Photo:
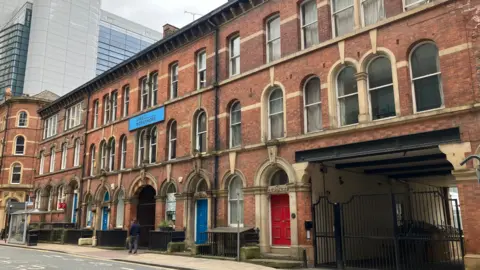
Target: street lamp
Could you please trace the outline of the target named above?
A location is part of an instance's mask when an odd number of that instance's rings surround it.
[[[467,162],[473,159],[475,159],[480,162],[480,155],[470,155],[464,160],[460,163],[461,166],[465,165]],[[480,183],[480,166],[477,166],[475,169],[476,174],[478,182]]]

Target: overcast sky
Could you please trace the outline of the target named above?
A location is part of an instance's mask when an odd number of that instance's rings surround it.
[[[151,28],[158,31],[161,31],[163,25],[168,23],[178,27],[182,27],[193,20],[191,14],[184,14],[185,10],[190,12],[199,13],[203,15],[223,4],[227,2],[227,0],[132,0],[102,0],[102,8],[110,12]],[[199,15],[194,18],[199,18]]]

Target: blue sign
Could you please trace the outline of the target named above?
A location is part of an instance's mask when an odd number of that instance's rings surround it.
[[[165,109],[163,106],[159,108],[148,112],[138,116],[134,117],[129,120],[129,131],[132,131],[149,125],[164,121],[165,119]]]

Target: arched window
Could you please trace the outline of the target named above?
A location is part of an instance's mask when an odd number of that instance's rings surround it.
[[[318,20],[317,5],[315,0],[308,1],[304,1],[301,6],[301,19],[302,41],[302,48],[304,49],[312,46],[319,43]]]
[[[166,220],[169,221],[175,222],[176,218],[176,198],[175,196],[176,192],[176,188],[174,184],[170,183],[168,187],[166,192],[167,196],[166,201]]]
[[[107,146],[105,142],[103,141],[100,146],[100,169],[106,169],[107,163],[108,154],[107,151]]]
[[[109,171],[114,171],[115,169],[115,147],[116,147],[115,143],[115,139],[111,139],[109,146],[109,165],[108,167]]]
[[[155,127],[153,127],[150,132],[149,149],[149,161],[150,163],[154,163],[156,162],[157,148],[157,128]]]
[[[52,189],[53,188],[49,187],[48,192],[48,198],[47,211],[52,211],[53,195]]]
[[[241,145],[241,105],[239,101],[235,101],[231,106],[230,111],[230,148],[237,147]]]
[[[61,170],[66,169],[67,159],[67,151],[68,153],[67,143],[63,143],[62,146],[61,164]]]
[[[201,179],[198,184],[196,190],[196,192],[204,192],[208,191],[208,187],[207,183],[205,179]]]
[[[65,187],[62,185],[58,187],[57,194],[57,210],[64,210],[62,209],[61,208],[61,204],[64,203],[65,203],[65,197],[66,199],[65,192]]]
[[[87,204],[86,221],[86,227],[90,228],[92,226],[93,216],[92,208],[93,206],[92,202],[92,198],[90,195],[87,200]]]
[[[206,114],[203,110],[198,113],[196,120],[196,150],[200,152],[201,153],[206,152],[206,146],[207,140],[206,142],[207,136],[207,123]]]
[[[103,199],[103,202],[109,202],[110,200],[110,195],[108,191],[105,191]]]
[[[27,127],[28,123],[28,116],[26,112],[25,111],[21,111],[18,115],[18,127]]]
[[[138,139],[137,148],[138,146],[137,159],[137,165],[139,166],[143,163],[145,156],[145,130],[142,130],[139,135]]]
[[[50,173],[54,172],[55,168],[55,155],[56,157],[55,149],[53,146],[51,150],[50,161],[50,166],[49,171]]]
[[[177,136],[177,123],[176,121],[172,121],[169,128],[168,139],[169,137],[168,154],[168,159],[171,160],[176,158],[176,154]]]
[[[22,168],[21,164],[17,163],[13,163],[11,169],[11,176],[10,183],[13,184],[19,184],[21,183],[22,173]]]
[[[117,112],[118,106],[118,93],[117,91],[113,91],[111,95],[111,120],[112,122],[116,121]]]
[[[104,96],[103,101],[104,110],[103,119],[103,123],[104,125],[108,123],[110,119],[110,101],[109,96],[108,94]]]
[[[25,153],[25,138],[23,136],[19,136],[16,138],[15,145],[15,155],[24,155]]]
[[[357,82],[355,78],[356,69],[350,66],[347,66],[340,71],[338,75],[336,84],[337,90],[339,117],[341,126],[349,125],[358,123],[359,106],[358,101],[358,95]]]
[[[127,138],[124,134],[121,138],[121,156],[120,165],[120,169],[125,169],[126,162],[127,148]]]
[[[80,139],[76,139],[74,143],[74,165],[75,167],[80,165]]]
[[[317,77],[313,77],[308,79],[304,86],[304,113],[305,129],[307,133],[310,132],[317,131],[322,129],[322,121],[321,98],[321,88],[320,79]]]
[[[99,101],[98,99],[94,101],[94,106],[93,123],[93,128],[96,128],[98,125],[99,109]]]
[[[118,195],[117,198],[117,205],[116,222],[116,226],[117,228],[121,228],[123,227],[124,219],[124,207],[125,209],[124,200],[124,194],[123,190],[120,190]]]
[[[45,156],[44,151],[41,151],[40,154],[39,170],[39,174],[42,175],[44,174],[44,168],[45,160]]]
[[[158,103],[158,72],[154,72],[156,73],[150,74],[150,78],[151,96],[151,106],[156,106]]]
[[[275,139],[279,138],[284,137],[284,117],[283,96],[283,92],[280,88],[276,88],[271,91],[268,100],[269,100],[268,107],[268,115],[269,119],[268,123],[269,133],[269,139]]]
[[[207,55],[205,49],[197,54],[197,61],[196,65],[197,71],[197,89],[201,89],[205,87],[206,87],[207,64]]]
[[[278,170],[278,171],[274,173],[271,179],[270,184],[271,186],[284,185],[288,184],[288,176],[284,170]]]
[[[147,77],[145,77],[140,80],[140,84],[141,90],[140,88],[141,94],[141,110],[143,110],[149,107],[148,101],[149,97],[148,82]]]
[[[125,85],[123,89],[123,117],[124,117],[128,116],[129,112],[129,106],[130,96],[130,92],[129,94],[130,89],[129,85]]]
[[[229,212],[229,225],[232,226],[239,226],[237,225],[243,226],[243,212],[244,207],[243,198],[243,186],[241,178],[238,176],[234,176],[231,180],[228,188]]]
[[[95,158],[96,152],[95,145],[92,145],[90,149],[90,176],[94,176],[95,174],[95,165],[96,167]]]
[[[369,64],[367,69],[368,75],[368,91],[369,93],[372,119],[375,120],[383,118],[395,116],[395,106],[393,85],[391,64],[389,59],[383,56],[380,56],[373,59]]]
[[[35,209],[40,209],[41,207],[41,191],[39,188],[35,193]]]
[[[415,105],[416,112],[426,111],[442,107],[443,105],[443,95],[442,90],[440,66],[439,62],[438,49],[433,43],[427,42],[429,43],[422,43],[416,46],[412,52],[410,62],[412,82],[412,86],[414,91]]]

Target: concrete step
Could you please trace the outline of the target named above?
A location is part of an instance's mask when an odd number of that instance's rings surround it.
[[[261,259],[252,259],[247,261],[254,264],[256,264],[261,265],[278,269],[298,269],[303,267],[303,263],[302,261],[298,261],[281,259],[272,259],[265,258]]]

